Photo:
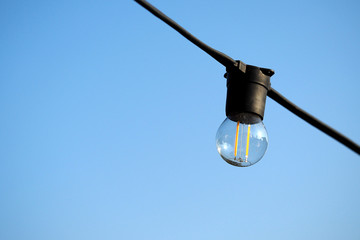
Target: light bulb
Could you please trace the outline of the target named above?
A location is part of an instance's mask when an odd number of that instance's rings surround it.
[[[237,121],[233,121],[228,118],[225,119],[218,129],[216,136],[216,141],[217,149],[221,157],[229,164],[240,167],[248,167],[258,162],[265,154],[268,144],[268,136],[264,125],[259,116],[249,113],[242,113],[237,117]]]

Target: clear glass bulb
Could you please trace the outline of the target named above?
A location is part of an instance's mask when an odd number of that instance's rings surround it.
[[[243,113],[237,122],[226,118],[220,126],[216,135],[216,141],[217,149],[222,158],[228,163],[235,166],[244,167],[250,166],[258,162],[264,155],[267,149],[268,143],[268,137],[266,129],[260,117],[247,113]]]

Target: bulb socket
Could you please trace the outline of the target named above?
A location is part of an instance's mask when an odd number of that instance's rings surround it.
[[[232,68],[227,70],[226,76],[227,80],[227,88],[226,111],[226,116],[230,119],[234,121],[239,121],[243,119],[242,117],[243,113],[250,113],[255,114],[263,120],[264,116],[265,106],[267,93],[270,88],[270,77],[274,74],[274,70],[247,65],[245,71],[240,71],[242,70]]]

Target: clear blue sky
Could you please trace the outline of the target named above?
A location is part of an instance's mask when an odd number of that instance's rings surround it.
[[[269,148],[263,160],[249,168],[233,167],[221,159],[215,148],[215,133],[225,117],[225,68],[133,1],[115,0],[106,1],[94,0],[35,1],[3,0],[0,6],[0,240],[125,239],[175,239],[253,239],[311,239],[360,239],[360,160],[359,156],[295,116],[270,99],[267,103],[264,122],[269,134]],[[356,1],[213,1],[182,0],[178,1],[153,0],[149,1],[206,43],[234,58],[250,64],[274,69],[276,73],[272,78],[272,86],[289,99],[359,143],[360,139],[360,73],[360,3]]]

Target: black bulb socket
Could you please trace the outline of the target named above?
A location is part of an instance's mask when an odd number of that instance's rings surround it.
[[[270,69],[257,67],[250,65],[246,65],[246,68],[238,69],[240,68],[227,68],[227,72],[225,75],[227,79],[227,88],[226,111],[226,116],[233,121],[239,121],[248,124],[259,122],[259,117],[262,122],[264,116],[265,106],[267,93],[271,86],[270,83],[270,78],[274,73],[274,71]]]

